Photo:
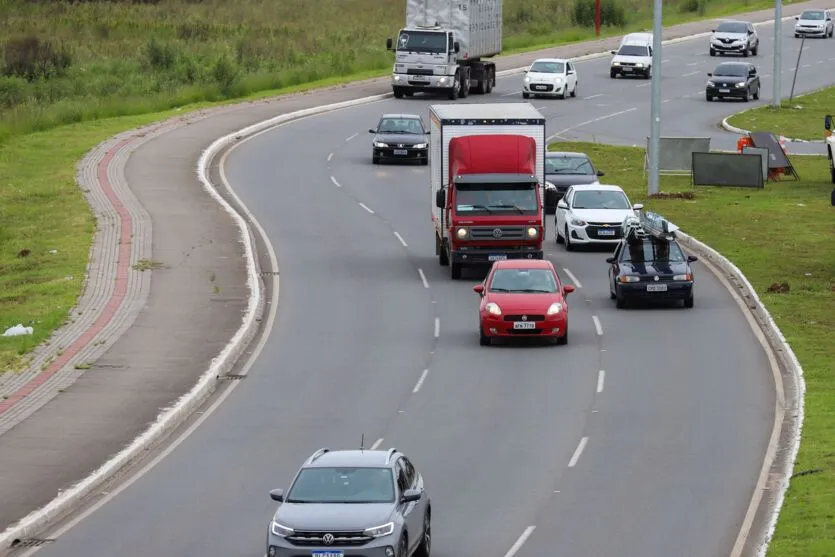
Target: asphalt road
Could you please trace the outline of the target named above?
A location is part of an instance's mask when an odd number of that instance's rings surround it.
[[[247,378],[213,414],[163,461],[94,513],[38,552],[42,556],[261,557],[271,511],[268,489],[287,486],[302,460],[320,446],[352,448],[382,438],[381,447],[396,446],[410,455],[426,479],[433,498],[434,555],[462,557],[505,554],[526,531],[518,556],[575,556],[714,557],[729,553],[756,481],[773,420],[774,393],[767,359],[729,293],[698,263],[696,308],[617,311],[607,295],[605,251],[568,253],[554,243],[549,219],[548,255],[578,291],[570,297],[570,344],[560,347],[478,347],[476,296],[470,289],[479,277],[453,282],[435,258],[426,167],[371,166],[369,133],[381,112],[425,112],[427,100],[384,101],[293,123],[249,140],[230,155],[226,169],[229,181],[271,237],[282,270],[278,318],[268,343]],[[596,126],[605,126],[595,138],[641,144],[648,128],[648,82],[608,79],[607,59],[580,63],[581,99],[533,101],[548,118],[548,133],[585,139]],[[707,133],[711,122],[740,108],[735,104],[709,104],[696,95],[715,60],[705,57],[705,39],[665,48],[665,115],[682,114],[676,126],[692,125]],[[520,101],[516,76],[501,80],[491,97],[472,96],[464,102]],[[831,56],[833,41],[809,41],[807,64]],[[822,77],[800,74],[797,89],[814,88]],[[769,27],[763,27],[761,64],[767,60]],[[586,126],[583,122],[632,108],[636,109]],[[787,58],[795,47],[786,38]]]

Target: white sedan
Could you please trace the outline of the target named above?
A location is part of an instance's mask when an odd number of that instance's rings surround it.
[[[564,59],[544,58],[535,61],[527,70],[523,78],[522,91],[523,98],[528,98],[532,96],[556,96],[563,99],[567,96],[576,97],[578,82],[578,78],[575,66],[572,62]]]
[[[624,191],[619,186],[611,185],[589,184],[591,185],[574,185],[568,188],[564,197],[558,202],[555,218],[556,243],[565,243],[566,249],[570,251],[577,245],[600,244],[615,244],[620,241],[622,233],[621,226],[627,216],[635,216],[636,212],[643,208],[642,204],[632,205]]]

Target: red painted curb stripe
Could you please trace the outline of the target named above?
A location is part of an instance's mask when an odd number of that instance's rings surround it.
[[[98,165],[97,170],[98,181],[108,199],[119,215],[120,223],[120,234],[115,287],[101,314],[90,328],[85,332],[43,371],[38,374],[6,399],[0,402],[0,414],[4,413],[33,392],[66,365],[69,360],[77,354],[100,332],[107,326],[119,309],[126,295],[132,244],[132,218],[113,189],[108,177],[108,167],[115,154],[135,138],[126,138],[108,151]]]

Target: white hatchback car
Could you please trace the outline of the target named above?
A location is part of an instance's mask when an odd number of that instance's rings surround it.
[[[591,185],[574,185],[569,187],[564,197],[558,202],[555,218],[556,243],[564,243],[567,250],[571,250],[577,245],[600,244],[615,244],[620,241],[622,234],[622,223],[627,216],[635,216],[637,211],[643,208],[642,204],[632,205],[624,191],[619,186],[613,185],[589,184]]]
[[[523,98],[528,98],[532,96],[556,96],[563,99],[567,96],[576,97],[578,78],[574,64],[570,60],[551,58],[543,58],[535,61],[527,70],[523,78],[522,91]]]
[[[814,37],[829,38],[833,37],[833,19],[830,11],[822,9],[807,9],[802,12],[800,16],[795,17],[796,22],[794,30],[794,38],[807,37]]]

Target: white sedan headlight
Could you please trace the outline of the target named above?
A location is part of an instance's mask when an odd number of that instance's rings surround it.
[[[524,76],[526,77],[524,79],[525,83],[529,83],[531,80],[532,79],[528,76]]]
[[[569,220],[572,225],[577,226],[586,226],[587,222],[583,220],[573,216],[571,216]]]
[[[385,148],[389,147],[389,145],[385,143],[381,142],[377,142],[375,141],[373,145],[377,148]]]
[[[546,313],[548,315],[555,315],[559,313],[563,310],[563,305],[560,303],[555,302],[551,304]]]
[[[495,303],[491,302],[486,305],[485,308],[487,312],[493,315],[500,316],[502,313],[500,307]]]
[[[364,535],[374,537],[380,537],[392,534],[394,530],[394,525],[392,521],[383,525],[371,528],[364,530]]]
[[[294,534],[294,530],[286,527],[274,521],[273,521],[271,526],[271,530],[273,534],[277,536],[284,537],[290,536]]]

